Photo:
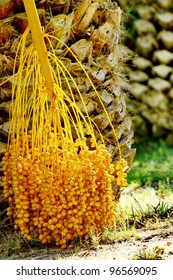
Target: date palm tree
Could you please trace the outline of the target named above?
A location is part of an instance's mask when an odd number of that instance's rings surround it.
[[[87,113],[95,125],[95,133],[98,143],[101,131],[106,147],[111,156],[114,163],[118,162],[120,155],[119,150],[121,150],[122,157],[130,164],[136,151],[131,147],[133,138],[133,132],[131,128],[131,120],[126,111],[125,90],[127,83],[121,72],[121,64],[125,61],[126,57],[124,47],[120,45],[121,29],[121,11],[115,2],[108,0],[83,0],[79,1],[73,0],[50,1],[38,0],[36,3],[38,8],[46,9],[46,16],[42,22],[45,32],[53,36],[51,42],[58,57],[64,64],[68,70],[70,75],[72,75],[74,80],[70,85],[77,105],[83,114]],[[113,188],[116,201],[120,198],[121,189],[115,182]],[[13,25],[9,31],[15,36],[11,36],[10,40],[16,39],[15,21],[13,20]],[[24,11],[23,1],[18,0],[16,3],[18,11]],[[64,91],[68,90],[68,84],[63,77],[61,81]],[[84,102],[81,102],[75,84],[78,86]],[[12,64],[13,55],[11,59],[9,50],[8,57],[9,63]],[[61,38],[58,44],[54,37]],[[110,125],[107,115],[108,114],[113,126]],[[89,80],[91,80],[96,90],[94,90]],[[77,136],[74,130],[73,134],[74,140]],[[114,130],[116,131],[117,141],[114,136]],[[77,61],[81,62],[82,68],[79,65]],[[106,113],[102,106],[106,107]],[[42,11],[40,11],[41,17],[42,15]]]

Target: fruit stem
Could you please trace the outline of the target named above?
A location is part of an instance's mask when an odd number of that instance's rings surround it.
[[[51,106],[56,115],[56,119],[57,125],[59,132],[59,137],[60,135],[62,142],[63,140],[63,136],[60,119],[60,115],[59,111],[57,107],[56,94],[54,85],[54,78],[51,70],[51,66],[49,62],[47,49],[45,44],[44,37],[44,33],[41,26],[36,6],[34,0],[23,0],[28,20],[32,35],[33,41],[35,45],[38,54],[38,58],[42,67],[46,87],[51,100]]]
[[[36,49],[38,53],[38,56],[40,63],[42,66],[46,86],[51,99],[54,97],[54,80],[50,64],[48,59],[48,55],[46,47],[44,40],[44,33],[43,33],[38,14],[35,3],[35,1],[33,0],[27,1],[29,0],[23,0],[29,24],[31,30],[32,36]]]

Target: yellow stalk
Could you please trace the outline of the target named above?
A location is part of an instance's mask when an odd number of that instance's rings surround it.
[[[59,133],[59,137],[60,137],[62,141],[62,145],[64,145],[63,134],[60,119],[60,115],[58,110],[56,107],[56,94],[54,90],[54,80],[52,72],[50,62],[49,64],[48,54],[44,40],[44,33],[43,33],[39,18],[34,0],[29,0],[31,1],[24,0],[24,4],[32,35],[33,41],[35,45],[40,63],[42,67],[43,73],[45,80],[45,84],[49,95],[51,100],[52,109],[55,110],[56,120],[57,125]]]
[[[50,64],[48,58],[46,46],[44,40],[44,34],[42,31],[42,29],[37,11],[34,0],[23,0],[24,4],[31,31],[33,40],[37,51],[39,60],[42,66],[44,76],[47,89],[50,96],[52,98],[54,94],[54,81],[52,73]]]
[[[51,47],[50,38],[59,41],[67,48],[67,51],[71,53],[73,57],[81,68],[85,74],[92,87],[96,94],[103,109],[105,114],[114,133],[115,138],[117,145],[119,153],[119,157],[121,161],[122,159],[122,155],[120,146],[118,138],[114,127],[107,111],[95,86],[84,67],[77,57],[67,45],[59,39],[53,36],[54,35],[49,35],[45,34],[45,37],[48,39],[49,43],[51,48],[52,46],[52,54],[53,52],[52,58],[54,55],[54,51],[52,45]],[[87,118],[87,120],[91,129],[92,129],[92,135],[93,139],[95,139],[93,131],[93,127],[92,123],[97,127],[96,125],[87,113],[87,110],[80,92],[77,85],[75,81],[69,72],[66,68],[61,61],[58,61],[59,65],[59,67],[61,66],[67,73],[75,85],[76,89],[77,90],[82,102],[86,112]],[[73,100],[75,101],[69,84],[67,80],[67,78],[66,81]],[[63,72],[62,69],[61,71]],[[76,106],[75,109],[76,111]],[[102,137],[101,133],[100,134]],[[65,77],[66,78],[66,74]]]

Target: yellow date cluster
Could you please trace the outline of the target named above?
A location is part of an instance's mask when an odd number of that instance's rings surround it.
[[[15,229],[20,229],[21,233],[29,240],[33,238],[39,238],[42,243],[54,243],[62,248],[66,248],[71,242],[77,239],[88,239],[94,229],[101,233],[107,227],[115,228],[115,204],[112,189],[112,185],[114,168],[111,162],[110,156],[103,145],[98,146],[92,151],[86,147],[80,150],[76,147],[69,148],[60,152],[60,149],[50,146],[49,150],[45,151],[37,149],[27,151],[27,153],[21,148],[16,148],[10,143],[6,149],[3,159],[4,179],[4,197],[8,200],[9,206],[7,212],[10,219],[14,224]]]

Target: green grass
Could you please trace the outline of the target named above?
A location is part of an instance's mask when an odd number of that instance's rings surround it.
[[[168,219],[173,218],[173,206],[172,202],[173,194],[173,146],[169,146],[166,142],[161,139],[157,141],[155,140],[139,143],[136,147],[137,152],[128,175],[128,179],[129,187],[125,190],[125,195],[122,201],[122,204],[125,204],[128,209],[128,215],[127,219],[131,222],[131,224],[138,228],[141,227],[145,227],[148,223],[157,223],[158,220]]]
[[[157,141],[148,141],[141,143],[136,146],[137,152],[134,161],[131,166],[131,170],[129,171],[128,178],[129,185],[135,183],[137,183],[142,186],[152,186],[162,190],[162,191],[168,189],[173,192],[173,167],[172,169],[173,163],[173,146],[170,146],[165,142],[161,139]]]
[[[132,258],[134,260],[163,260],[164,249],[163,247],[155,246],[154,248],[150,249],[146,249],[144,245],[138,252],[136,252]]]
[[[134,198],[134,202],[136,202],[131,205],[131,214],[129,214],[129,218],[128,218],[131,224],[135,225],[136,228],[140,227],[144,227],[149,223],[154,224],[152,223],[157,223],[157,221],[166,221],[166,219],[168,219],[173,218],[173,204],[166,202],[168,201],[161,200],[156,204],[148,204],[144,207],[142,206],[138,200]]]

